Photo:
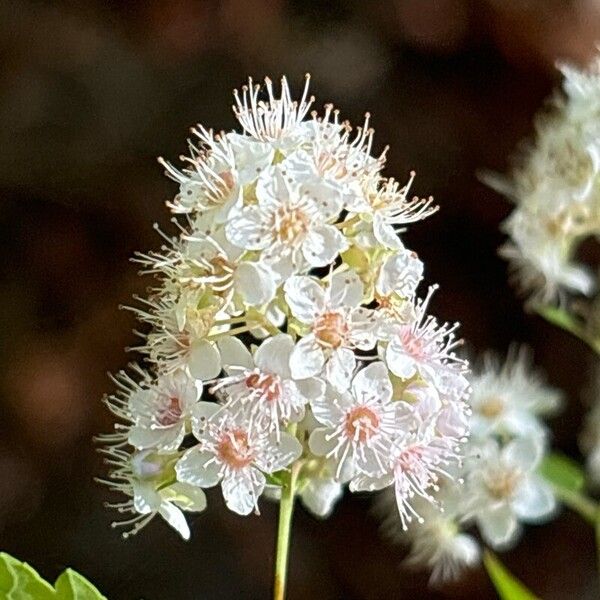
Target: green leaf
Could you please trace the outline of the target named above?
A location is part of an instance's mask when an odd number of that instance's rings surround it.
[[[492,582],[501,600],[540,600],[530,591],[506,569],[494,554],[487,549],[484,553],[483,560],[485,567]]]
[[[579,492],[584,488],[585,482],[585,477],[583,469],[576,462],[564,455],[557,453],[551,453],[545,457],[538,469],[539,473],[556,488],[572,492]]]
[[[73,570],[68,568],[59,576],[55,584],[56,592],[56,600],[106,600],[105,596],[100,593],[95,586]]]
[[[5,553],[0,553],[0,600],[107,600],[91,583],[71,569],[66,569],[58,578],[54,588],[47,582],[29,565],[20,561]]]
[[[54,590],[47,582],[42,579],[34,569],[27,564],[17,560],[5,553],[0,553],[0,581],[3,585],[0,588],[0,599],[5,600],[50,600],[55,598]]]

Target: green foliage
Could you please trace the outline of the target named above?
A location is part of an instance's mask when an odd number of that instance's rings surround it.
[[[504,567],[495,555],[488,550],[484,552],[483,562],[490,578],[501,600],[540,600],[530,591]]]
[[[556,488],[572,492],[579,492],[583,490],[585,483],[585,475],[581,466],[571,459],[559,453],[551,453],[545,457],[538,470],[541,475]]]
[[[87,580],[71,569],[67,569],[57,578],[54,588],[47,582],[29,565],[18,560],[5,553],[0,553],[0,600],[107,600],[104,596]]]

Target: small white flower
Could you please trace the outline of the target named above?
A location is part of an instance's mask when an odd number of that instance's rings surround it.
[[[485,541],[495,548],[504,549],[513,545],[520,533],[520,521],[531,523],[539,523],[551,517],[556,509],[556,500],[549,485],[535,471],[539,465],[544,453],[543,441],[536,437],[514,439],[501,449],[495,440],[489,439],[480,447],[480,459],[473,458],[475,462],[466,480],[466,495],[468,499],[468,513],[475,519]]]
[[[167,175],[180,184],[180,192],[168,206],[176,213],[189,213],[195,211],[210,211],[212,219],[221,222],[227,219],[232,208],[241,202],[243,193],[243,186],[250,184],[255,180],[260,172],[271,164],[274,153],[273,149],[247,137],[234,133],[216,135],[200,126],[191,131],[200,139],[200,147],[189,144],[191,157],[186,159],[190,166],[180,171],[161,158],[161,163],[165,166]]]
[[[138,532],[158,514],[186,540],[190,538],[190,530],[182,511],[201,512],[206,508],[206,498],[203,491],[183,483],[171,481],[172,466],[168,465],[174,461],[171,457],[152,454],[148,450],[131,455],[118,447],[108,447],[104,452],[109,457],[107,461],[113,468],[108,481],[103,481],[111,490],[123,493],[129,498],[126,502],[108,505],[124,515],[134,515],[124,520],[114,522],[112,527],[131,527],[122,536],[127,537]]]
[[[398,404],[391,401],[392,388],[385,365],[380,362],[375,362],[357,372],[353,380],[350,391],[344,392],[335,392],[330,386],[327,390],[324,398],[312,402],[311,407],[315,419],[325,427],[317,427],[311,434],[309,440],[309,447],[315,455],[334,459],[337,464],[335,476],[338,480],[350,477],[356,473],[375,473],[381,470],[383,464],[387,459],[394,437],[398,434],[400,425],[397,410]]]
[[[367,185],[366,206],[358,207],[356,211],[372,215],[372,233],[374,237],[374,245],[380,244],[391,249],[403,248],[396,232],[399,227],[424,219],[436,212],[440,208],[433,204],[433,198],[422,199],[417,197],[408,198],[408,194],[416,173],[412,172],[408,182],[403,188],[394,178],[386,179],[381,183],[375,178]]]
[[[246,515],[254,510],[258,514],[258,500],[264,489],[266,481],[265,475],[281,470],[297,459],[302,454],[302,447],[296,438],[284,432],[278,434],[266,432],[258,427],[250,427],[250,420],[242,413],[232,414],[228,409],[213,403],[201,402],[195,406],[193,417],[193,432],[200,443],[186,452],[176,465],[177,480],[199,487],[211,487],[220,483],[225,501],[229,509],[241,515]]]
[[[517,436],[546,435],[547,429],[538,417],[550,415],[556,412],[560,405],[562,395],[560,391],[545,385],[541,375],[531,369],[531,354],[526,347],[512,347],[502,365],[491,355],[485,355],[482,371],[471,378],[472,391],[471,404],[473,411],[471,422],[471,432],[473,436],[484,437],[492,434],[512,437]]]
[[[406,528],[416,518],[421,524],[424,520],[414,503],[416,498],[435,504],[436,500],[432,493],[438,490],[438,483],[440,475],[452,479],[447,467],[459,463],[459,451],[453,438],[438,435],[435,428],[435,421],[421,423],[417,422],[415,427],[410,427],[406,422],[403,434],[396,439],[390,450],[384,468],[376,475],[358,475],[350,483],[350,491],[374,491],[394,485],[396,504],[402,528]]]
[[[384,491],[379,502],[378,511],[383,517],[382,526],[385,535],[397,543],[410,543],[410,551],[404,562],[407,566],[425,568],[431,571],[430,581],[431,585],[438,585],[458,579],[465,569],[477,565],[481,558],[481,548],[472,536],[462,532],[460,526],[463,515],[464,493],[461,485],[451,481],[445,481],[443,486],[436,495],[437,505],[421,499],[416,499],[417,511],[423,518],[423,523],[412,523],[407,530],[403,529],[399,519],[393,492]]]
[[[326,380],[339,389],[346,389],[356,365],[354,349],[368,350],[374,347],[375,341],[376,316],[372,310],[361,307],[363,288],[361,281],[352,270],[333,274],[327,288],[323,288],[315,278],[300,276],[290,277],[284,285],[285,297],[292,314],[299,322],[309,327],[309,331],[296,345],[290,357],[290,366],[293,377],[299,379],[320,375],[325,367]]]
[[[435,385],[446,383],[449,375],[460,374],[466,370],[466,364],[464,360],[458,358],[452,350],[461,343],[456,339],[454,333],[459,324],[438,324],[436,318],[426,314],[428,304],[435,287],[431,287],[426,298],[417,304],[416,309],[417,318],[411,324],[392,324],[390,339],[384,350],[385,360],[391,372],[403,379],[409,379],[418,373],[422,377]]]
[[[330,195],[325,190],[305,189],[284,170],[282,165],[277,165],[261,175],[256,186],[257,203],[242,207],[239,215],[227,222],[226,235],[231,243],[247,250],[260,251],[260,260],[265,262],[283,278],[303,269],[327,266],[348,247],[348,242],[339,229],[330,224],[338,215],[342,207],[340,199]]]
[[[217,390],[227,403],[229,411],[243,410],[251,423],[264,428],[269,432],[275,431],[278,435],[281,427],[291,422],[298,422],[304,418],[306,404],[323,396],[326,383],[314,377],[296,381],[292,379],[289,362],[294,345],[293,339],[288,334],[279,334],[264,341],[257,349],[253,357],[248,351],[240,354],[237,361],[226,365],[229,376],[220,380],[212,389]]]
[[[139,449],[155,448],[162,452],[172,452],[178,449],[184,437],[193,406],[197,403],[202,392],[202,382],[191,379],[184,371],[177,372],[160,376],[155,383],[149,387],[140,389],[129,397],[128,406],[133,423],[129,431],[128,440],[131,445]]]

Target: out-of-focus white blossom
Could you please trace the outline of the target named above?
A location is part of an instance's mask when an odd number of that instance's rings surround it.
[[[331,105],[309,114],[308,78],[300,101],[294,100],[284,78],[279,93],[267,78],[264,89],[251,82],[235,95],[234,111],[243,131],[216,133],[197,125],[183,169],[161,161],[180,190],[167,205],[178,216],[175,236],[163,232],[161,249],[136,256],[144,272],[155,276],[156,283],[133,310],[148,331],[138,348],[146,364],[116,378],[119,390],[106,401],[120,421],[104,439],[113,469],[108,484],[129,496],[121,510],[133,513],[130,522],[134,532],[159,513],[186,538],[190,535],[181,510],[202,510],[205,502],[202,489],[220,485],[226,506],[238,514],[258,513],[261,494],[277,498],[285,482],[293,479],[296,493],[307,509],[321,518],[329,515],[347,483],[353,491],[393,486],[403,523],[422,513],[412,503],[437,503],[433,495],[442,479],[452,479],[451,467],[459,463],[468,428],[468,363],[456,356],[455,325],[444,325],[428,314],[429,295],[419,301],[418,287],[424,275],[424,263],[399,238],[402,228],[437,211],[432,200],[408,196],[414,172],[405,186],[382,175],[386,152],[374,153],[374,134],[367,114],[363,126],[353,129]]]
[[[577,248],[584,239],[600,234],[600,128],[598,124],[600,89],[600,59],[596,59],[585,71],[567,66],[562,67],[564,93],[555,98],[551,110],[540,116],[536,124],[536,134],[509,182],[490,177],[488,182],[516,202],[516,208],[503,225],[509,239],[499,251],[507,259],[516,282],[532,304],[548,304],[566,298],[567,294],[591,295],[597,288],[597,278],[576,257]]]

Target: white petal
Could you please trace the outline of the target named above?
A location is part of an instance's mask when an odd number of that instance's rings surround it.
[[[312,400],[310,405],[314,418],[320,423],[334,428],[338,422],[344,417],[345,410],[355,402],[349,393],[340,393],[330,386],[327,386],[324,394]]]
[[[212,487],[220,481],[220,466],[215,459],[215,454],[206,451],[202,451],[197,448],[190,448],[176,464],[176,472],[178,481],[205,488]]]
[[[325,308],[325,292],[314,278],[303,276],[292,276],[285,282],[284,287],[286,301],[294,316],[303,323],[310,324]]]
[[[175,503],[177,507],[183,510],[191,512],[202,512],[207,506],[206,496],[201,488],[182,482],[176,482],[163,491],[163,495],[171,502]]]
[[[338,390],[343,391],[349,388],[353,372],[356,366],[356,359],[353,351],[347,348],[340,348],[332,352],[331,356],[326,366],[326,379],[328,383],[334,386]]]
[[[221,370],[221,362],[220,355],[215,345],[205,340],[198,340],[192,344],[188,358],[188,365],[191,375],[195,378],[204,381],[212,379],[218,376]]]
[[[321,398],[322,398],[325,392],[325,382],[320,379],[313,377],[295,381],[296,387],[299,393],[303,398],[305,402],[312,402]]]
[[[137,512],[141,514],[148,514],[157,511],[161,504],[162,500],[159,493],[156,491],[153,483],[147,482],[134,481],[132,484],[134,497],[133,500],[134,507]]]
[[[537,476],[533,475],[524,479],[515,491],[515,495],[512,502],[512,506],[515,512],[520,519],[530,522],[538,522],[552,516],[556,508],[556,501],[551,489],[542,479]]]
[[[158,512],[165,520],[172,527],[179,533],[184,540],[189,540],[190,536],[190,530],[184,515],[181,510],[172,504],[165,501],[161,506]]]
[[[272,473],[281,470],[299,458],[302,453],[302,446],[298,440],[293,436],[285,432],[279,433],[279,443],[275,432],[269,436],[270,447],[264,456],[257,457],[256,462],[257,466],[263,471],[267,473]]]
[[[300,493],[301,500],[305,507],[314,515],[323,518],[329,517],[336,503],[343,493],[343,486],[338,482],[333,479],[329,479],[311,478]]]
[[[254,366],[254,361],[251,354],[245,345],[239,338],[232,336],[224,336],[218,340],[217,344],[221,358],[221,362],[224,368],[233,366],[238,367],[243,367],[251,370]]]
[[[137,426],[131,427],[128,436],[128,442],[138,449],[156,448],[163,452],[176,451],[182,441],[184,436],[184,425],[181,423],[168,428],[155,429],[151,429],[147,427]]]
[[[290,356],[290,368],[293,379],[303,379],[319,375],[323,368],[325,361],[325,357],[323,351],[316,342],[312,334],[301,339],[295,346]]]
[[[378,278],[376,287],[378,292],[385,296],[393,292],[397,293],[403,297],[410,297],[414,295],[415,291],[423,276],[423,264],[414,252],[404,250],[387,258],[382,265]]]
[[[337,442],[335,438],[330,435],[334,431],[329,428],[316,428],[311,434],[309,440],[309,447],[312,453],[318,456],[326,456],[336,448]]]
[[[196,438],[200,439],[203,435],[205,431],[207,421],[223,408],[219,404],[212,402],[198,402],[192,409],[191,414],[192,430]]]
[[[380,490],[390,486],[394,482],[392,474],[386,474],[373,476],[362,474],[353,478],[349,486],[350,491],[355,492],[362,491],[366,491],[370,492]]]
[[[364,286],[356,272],[353,270],[335,273],[332,275],[328,290],[329,296],[329,304],[334,308],[345,306],[354,308],[360,305],[363,299]]]
[[[234,512],[241,515],[249,515],[256,507],[257,501],[264,489],[265,483],[265,477],[261,472],[251,466],[250,468],[232,473],[222,480],[222,491],[227,507]]]
[[[333,262],[339,253],[345,251],[348,247],[348,242],[343,234],[336,227],[329,225],[321,225],[311,229],[302,245],[302,251],[305,258],[310,265],[314,267],[322,267],[327,266]]]
[[[261,371],[276,374],[287,380],[291,377],[290,368],[290,357],[294,347],[294,342],[291,336],[282,333],[266,340],[260,345],[255,354],[255,362]]]
[[[519,534],[519,529],[518,522],[510,507],[506,503],[484,511],[478,515],[478,522],[481,533],[484,539],[495,549],[505,549],[513,543]]]
[[[383,362],[375,361],[359,371],[354,378],[352,382],[353,395],[360,401],[368,400],[375,401],[379,400],[384,403],[388,402],[392,396],[392,386],[388,375],[388,371]]]
[[[263,217],[263,215],[259,208],[255,206],[247,206],[238,214],[227,223],[225,232],[228,240],[236,246],[251,250],[261,250],[269,246],[272,240],[269,228]]]
[[[400,344],[395,343],[394,339],[385,349],[385,356],[386,362],[392,373],[403,379],[408,379],[416,373],[416,364],[413,358],[404,352]]]
[[[246,261],[239,264],[235,270],[234,277],[235,289],[242,297],[245,303],[251,306],[259,306],[269,303],[275,296],[276,288],[275,277],[275,273],[266,265],[260,263],[248,262]]]
[[[385,222],[383,217],[380,213],[376,213],[373,217],[373,233],[376,239],[382,244],[390,248],[401,248],[403,247],[401,242],[393,227]]]
[[[504,461],[509,465],[517,467],[524,472],[528,472],[536,468],[541,461],[544,451],[544,443],[541,439],[530,437],[528,438],[517,438],[509,442],[503,449],[501,454]]]

